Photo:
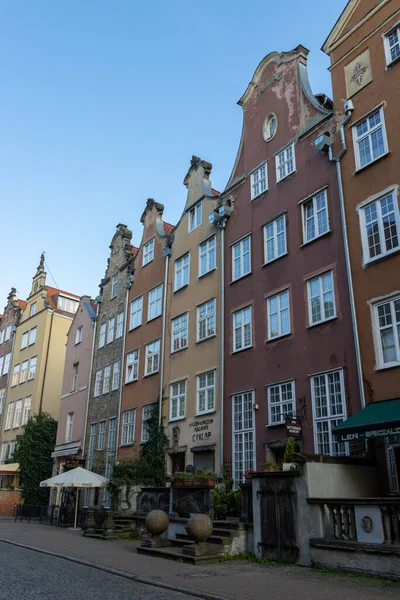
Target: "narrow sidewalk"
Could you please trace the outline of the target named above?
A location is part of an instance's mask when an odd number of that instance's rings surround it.
[[[47,551],[59,555],[64,555],[105,567],[121,571],[143,578],[147,578],[164,585],[182,587],[197,593],[205,593],[233,600],[242,600],[247,597],[252,600],[285,600],[296,597],[311,600],[343,600],[344,595],[354,600],[389,600],[400,597],[400,586],[387,586],[382,583],[367,579],[325,575],[312,570],[298,567],[272,567],[250,563],[243,561],[224,562],[214,565],[199,567],[136,554],[136,543],[123,541],[102,541],[85,538],[81,535],[64,529],[34,523],[18,522],[2,518],[0,522],[0,540],[13,542]]]

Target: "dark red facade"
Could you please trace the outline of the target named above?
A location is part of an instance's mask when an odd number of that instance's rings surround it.
[[[258,469],[263,460],[282,461],[287,434],[283,409],[280,424],[270,423],[268,407],[268,385],[273,398],[285,399],[285,382],[290,382],[293,401],[292,411],[301,422],[302,436],[298,441],[301,451],[318,454],[323,447],[330,454],[348,452],[349,448],[338,448],[331,433],[334,417],[345,418],[360,408],[360,404],[338,194],[335,167],[314,145],[315,138],[324,133],[335,134],[336,126],[330,100],[325,96],[312,96],[307,77],[307,50],[300,46],[290,53],[271,53],[260,63],[246,92],[239,103],[243,108],[243,125],[242,138],[233,172],[223,195],[234,199],[234,211],[226,226],[225,249],[226,276],[225,281],[225,374],[224,451],[226,465],[231,464],[236,481],[242,471],[251,468]],[[311,279],[325,276],[333,285],[333,315],[317,325],[310,323],[308,294]],[[266,262],[264,225],[282,216],[286,227],[286,254]],[[252,342],[249,348],[234,352],[233,312],[248,305],[252,311]],[[306,203],[310,206],[313,198],[321,200],[321,192],[325,197],[325,231],[309,242],[304,231]],[[251,272],[234,281],[233,255],[235,242],[250,235],[251,257]],[[281,300],[289,299],[290,326],[287,332],[287,313],[282,310],[283,335],[268,339],[268,314],[271,313],[271,331],[275,331],[273,323],[276,299],[270,296],[288,290]],[[251,191],[254,181],[251,173],[265,161],[268,175],[267,190],[252,199]],[[292,142],[295,163],[287,166],[288,175],[278,182],[277,157]],[[315,414],[319,416],[319,446],[316,440]],[[332,295],[326,305],[326,314],[332,311]],[[315,279],[314,286],[330,286]],[[275,119],[270,131],[269,114]],[[282,159],[290,158],[290,150]],[[237,407],[232,415],[232,405]]]

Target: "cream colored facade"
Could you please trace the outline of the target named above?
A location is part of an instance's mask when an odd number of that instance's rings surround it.
[[[5,444],[11,445],[10,458],[18,435],[23,433],[23,429],[29,417],[45,411],[58,420],[59,414],[61,390],[66,350],[67,334],[74,316],[73,312],[80,302],[77,296],[46,286],[46,274],[44,270],[44,258],[43,256],[33,280],[32,289],[15,335],[12,359],[9,375],[4,416],[2,423],[1,438],[2,450]]]
[[[220,473],[220,433],[221,371],[220,367],[221,345],[220,337],[221,325],[221,231],[209,221],[209,215],[217,206],[218,200],[209,180],[212,165],[193,157],[191,166],[184,182],[188,189],[187,200],[183,214],[173,233],[173,241],[169,258],[165,336],[164,340],[163,415],[169,440],[168,457],[168,473],[182,471],[190,464],[196,469],[208,469]],[[208,320],[200,326],[199,319],[206,310]]]

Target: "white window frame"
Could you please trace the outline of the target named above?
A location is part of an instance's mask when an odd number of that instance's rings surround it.
[[[5,428],[3,429],[7,430],[11,429],[12,424],[13,420],[14,405],[14,401],[10,401],[7,408],[7,413],[6,417]]]
[[[13,429],[19,428],[21,424],[22,408],[23,401],[22,399],[18,399],[15,404],[15,409],[13,423]]]
[[[129,329],[131,330],[136,328],[142,325],[143,315],[143,295],[132,300],[130,304],[130,322]],[[132,322],[135,321],[135,324]]]
[[[328,430],[329,456],[343,456],[348,455],[349,452],[347,443],[343,443],[335,440],[332,430],[337,425],[346,420],[347,416],[346,400],[343,373],[343,369],[336,369],[316,374],[310,376],[310,381],[312,404],[314,439],[314,448],[316,454],[323,454],[319,452],[318,441],[318,423],[324,422],[328,422]],[[329,402],[329,392],[327,392],[328,399],[327,406],[327,415],[323,416],[317,417],[317,411],[314,384],[314,380],[318,377],[325,377],[325,389],[327,389],[327,382],[332,375],[339,375],[340,390],[343,410],[341,414],[332,414],[332,408]],[[334,444],[338,445],[343,444],[344,452],[335,453],[333,450]]]
[[[257,168],[250,172],[250,182],[251,200],[253,200],[268,190],[268,163],[269,162],[265,161],[257,167]]]
[[[21,345],[20,350],[24,349],[28,346],[29,332],[30,331],[27,331],[23,333],[21,337]]]
[[[396,318],[395,303],[400,301],[400,296],[391,296],[381,301],[377,302],[372,305],[373,317],[372,316],[377,362],[377,367],[381,369],[400,366],[400,343],[399,336],[397,333],[397,327],[400,326],[400,320],[398,323]],[[390,328],[392,332],[396,356],[396,360],[388,362],[384,361],[383,349],[381,332],[384,328],[386,330]],[[390,325],[380,327],[379,316],[379,308],[388,304],[390,308],[390,315],[391,321]]]
[[[356,171],[366,168],[369,165],[375,162],[384,156],[389,152],[383,106],[380,106],[372,111],[364,117],[356,122],[352,127],[352,131],[354,150],[356,165]],[[375,158],[373,156],[371,141],[371,135],[382,128],[382,136],[384,148],[384,152]],[[361,165],[360,153],[359,146],[360,142],[369,137],[369,145],[371,160],[363,165]],[[380,112],[380,123],[370,128],[369,120],[376,112]],[[365,120],[367,123],[367,132],[359,135],[358,136],[357,129]]]
[[[199,254],[198,275],[199,278],[212,271],[216,269],[216,235],[211,236],[211,237],[199,244],[199,248],[198,250]],[[205,266],[204,270],[202,269],[203,263],[204,258]]]
[[[81,326],[77,327],[76,331],[75,332],[75,345],[77,345],[82,342],[83,326],[82,324]]]
[[[119,339],[123,336],[124,328],[124,311],[120,311],[117,315],[116,332],[115,339]]]
[[[3,373],[1,374],[5,375],[9,373],[9,371],[11,363],[11,352],[4,354],[4,360]]]
[[[122,425],[121,446],[125,446],[133,444],[135,440],[136,413],[136,409],[131,409],[122,412]]]
[[[301,205],[302,217],[303,241],[303,246],[318,238],[323,236],[330,232],[330,225],[328,203],[327,190],[325,189],[319,191],[312,196],[303,201]],[[312,204],[313,213],[312,218],[314,225],[314,236],[308,238],[307,224],[309,219],[307,219],[307,207]],[[323,211],[326,216],[326,230],[320,230],[320,223],[318,217]],[[321,196],[324,200],[324,207],[319,209],[318,208],[318,201]]]
[[[363,255],[363,264],[367,265],[399,251],[400,249],[400,213],[397,186],[386,190],[363,203],[358,207]],[[398,245],[386,251],[385,245],[385,230],[383,222],[382,205],[382,201],[385,201],[390,196],[392,197],[393,207],[393,213],[394,219],[394,226],[396,230],[397,239]],[[368,240],[366,217],[365,210],[376,204],[376,210],[379,241],[381,252],[371,258]]]
[[[112,378],[112,382],[111,387],[112,391],[118,390],[120,385],[121,366],[121,362],[122,361],[118,360],[113,363]]]
[[[5,356],[3,355],[4,356],[0,356],[0,378],[2,375],[2,373],[4,365]]]
[[[162,315],[163,288],[163,284],[159,284],[150,290],[148,296],[148,316],[147,321],[150,321]],[[155,312],[152,311],[155,306]]]
[[[111,364],[104,366],[103,383],[102,393],[103,395],[109,393],[111,388]]]
[[[188,347],[189,316],[188,311],[172,319],[171,324],[171,354]],[[175,348],[175,344],[176,340],[178,342]]]
[[[18,385],[19,384],[20,374],[20,370],[21,366],[20,363],[18,363],[14,365],[12,374],[10,387],[14,387]]]
[[[97,369],[95,374],[94,393],[94,397],[98,397],[101,395],[102,389],[102,379],[103,373],[102,369]]]
[[[337,315],[336,304],[335,283],[333,270],[331,269],[307,280],[307,291],[308,313],[308,319],[310,327],[335,319]],[[320,309],[321,318],[319,320],[313,321],[312,312],[312,308],[311,287],[314,282],[318,282],[319,290],[318,296]],[[324,297],[331,292],[333,299],[333,308],[334,312],[333,315],[326,316]],[[324,291],[323,288],[323,279],[328,276],[330,276],[331,282],[331,289]]]
[[[125,383],[129,383],[133,381],[137,381],[139,377],[139,370],[140,352],[140,348],[137,348],[127,353],[126,370],[126,376]]]
[[[392,58],[390,42],[390,36],[397,33],[397,40],[396,45],[399,44],[400,49],[400,23],[396,23],[389,31],[382,35],[384,44],[385,55],[386,61],[386,67],[390,67],[400,60],[400,55],[394,58]]]
[[[275,157],[276,173],[276,181],[279,182],[283,180],[295,172],[296,172],[295,144],[293,141],[284,148],[277,153]],[[282,176],[279,169],[284,167],[284,173]],[[289,172],[289,165],[292,160],[293,165],[291,166],[293,167]],[[284,159],[281,163],[280,158],[282,155]],[[288,157],[288,154],[290,150],[292,155]]]
[[[10,340],[12,331],[12,326],[10,325],[6,327],[5,332],[5,336],[4,340],[5,342],[9,340]]]
[[[232,273],[232,281],[236,281],[244,277],[252,272],[252,263],[251,240],[251,234],[249,234],[233,243],[231,247]],[[249,258],[249,270],[245,272],[245,263],[244,256],[248,254]],[[235,261],[239,260],[239,275],[236,276],[235,271]],[[247,240],[249,243],[248,251],[244,252],[244,244]],[[235,257],[235,248],[239,248],[239,255]]]
[[[215,336],[216,334],[216,298],[213,298],[197,306],[197,328],[196,326],[197,334],[196,341],[199,343]],[[204,322],[205,326],[205,336],[201,337],[201,329]],[[213,323],[212,334],[207,332],[211,330],[209,324],[210,322]],[[205,311],[205,315],[201,315],[201,312],[204,307]]]
[[[34,344],[36,340],[37,331],[37,327],[33,327],[29,332],[29,334],[28,345],[30,346]]]
[[[264,264],[270,263],[288,254],[287,245],[286,213],[284,213],[267,222],[263,227],[264,247]],[[279,253],[278,237],[283,235],[284,242],[284,250]],[[268,246],[268,242],[272,240],[273,250],[273,256],[269,257]],[[283,223],[283,230],[278,232],[278,223]],[[272,235],[270,235],[270,228],[272,228]]]
[[[105,447],[106,435],[106,420],[101,420],[103,421],[99,421],[99,427],[97,445],[97,449],[98,451],[102,451]]]
[[[113,299],[117,297],[118,289],[118,273],[117,273],[113,275],[111,281],[111,299]]]
[[[34,316],[36,313],[37,304],[35,301],[30,307],[30,317]]]
[[[189,210],[188,219],[188,233],[190,233],[200,226],[202,225],[202,203],[200,202],[193,207]]]
[[[155,239],[153,238],[150,240],[144,245],[143,250],[143,257],[142,264],[143,268],[145,266],[154,260]]]
[[[74,416],[74,412],[72,411],[67,414],[66,430],[65,437],[65,443],[69,443],[72,442],[73,438],[73,430]]]
[[[73,364],[72,384],[71,385],[71,393],[74,392],[78,391],[79,368],[79,362]]]
[[[147,425],[148,421],[151,419],[152,415],[155,405],[153,404],[149,404],[142,407],[142,411],[141,432],[141,443],[146,443],[149,439],[149,433]]]
[[[159,372],[160,364],[160,339],[158,339],[146,345],[145,358],[145,376],[152,375]],[[149,364],[151,364],[151,369],[149,369]],[[156,362],[156,368],[154,367]],[[157,351],[154,350],[157,348]],[[154,358],[157,357],[157,359]]]
[[[170,406],[169,421],[175,421],[187,418],[186,417],[186,412],[187,390],[187,383],[186,378],[178,381],[172,382],[170,385]],[[177,393],[173,393],[174,391],[174,386],[177,386]],[[176,408],[176,414],[174,417],[173,415]],[[181,389],[183,384],[183,390]],[[181,410],[183,406],[183,411]]]
[[[196,415],[201,415],[215,412],[216,408],[216,369],[213,369],[206,372],[196,375]],[[201,379],[205,377],[205,385],[201,385]],[[212,374],[212,384],[209,383],[209,378]],[[204,409],[199,407],[204,403]],[[201,398],[204,392],[204,399]]]
[[[108,321],[107,340],[107,344],[109,344],[113,342],[114,341],[115,331],[115,318],[113,315]]]
[[[232,353],[238,352],[244,350],[251,348],[253,345],[253,333],[252,329],[253,325],[253,320],[252,316],[253,310],[252,305],[248,305],[244,307],[239,309],[232,312],[232,332],[233,332],[232,336],[233,344]],[[245,326],[250,325],[250,340],[249,344],[245,345]],[[240,328],[242,343],[240,347],[236,347],[237,331]],[[246,311],[250,311],[250,324],[244,323],[244,319]],[[235,322],[235,317],[239,315],[241,313],[241,322],[237,328]]]
[[[1,452],[0,463],[5,463],[6,460],[8,460],[9,450],[9,444],[8,442],[4,442],[2,443]]]
[[[30,417],[31,407],[32,397],[31,395],[24,398],[24,405],[22,419],[21,426],[22,426],[26,425]]]
[[[276,293],[270,295],[266,297],[267,311],[267,340],[275,340],[281,337],[288,336],[291,332],[291,315],[290,292],[289,287]],[[271,326],[271,302],[276,299],[277,301],[277,313],[273,313],[278,315],[278,332],[276,335],[272,335]],[[288,323],[289,327],[288,331],[283,331],[282,325],[283,325],[282,313],[287,311],[288,317]],[[282,300],[284,296],[287,297],[287,307],[282,308]]]
[[[189,285],[190,279],[190,252],[188,252],[179,258],[175,260],[174,271],[174,290],[175,292]]]
[[[4,343],[5,331],[3,328],[1,331],[0,329],[0,344],[3,344]]]
[[[255,402],[255,394],[254,390],[246,390],[232,395],[232,475],[234,482],[234,487],[237,488],[239,484],[245,481],[244,472],[249,469],[256,470],[256,439],[254,406]],[[240,462],[240,476],[237,467],[236,452],[235,443],[240,441],[242,448],[242,454]],[[238,429],[235,421],[236,411],[235,407],[241,403],[241,425]],[[251,404],[251,423],[247,420],[245,424],[245,401]],[[247,448],[251,440],[252,448],[251,456],[246,456],[245,448]]]
[[[0,418],[3,414],[5,406],[6,392],[6,388],[2,388],[1,390],[0,388]]]
[[[101,348],[105,346],[106,342],[106,335],[107,323],[106,321],[102,323],[101,324],[99,330],[99,343],[98,348]]]
[[[296,412],[295,380],[288,380],[267,385],[268,419],[268,426],[272,427],[273,426],[285,424],[287,416],[295,416]],[[279,400],[274,402],[271,400],[273,388],[277,388]],[[289,385],[290,387],[291,400],[287,400],[284,395],[289,391]],[[271,409],[278,408],[279,412],[277,413]]]
[[[37,356],[35,356],[30,358],[29,362],[28,377],[28,381],[29,381],[35,378],[36,374],[37,364]],[[33,366],[32,364],[33,361]]]
[[[23,361],[22,360],[21,365],[20,374],[19,383],[25,383],[27,380],[28,374],[28,370],[29,360],[27,359]]]

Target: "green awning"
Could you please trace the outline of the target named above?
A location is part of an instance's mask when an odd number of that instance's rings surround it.
[[[400,435],[400,398],[390,400],[374,402],[368,405],[357,413],[341,423],[333,429],[333,433],[339,437],[340,441],[344,442],[390,436],[396,435]]]

